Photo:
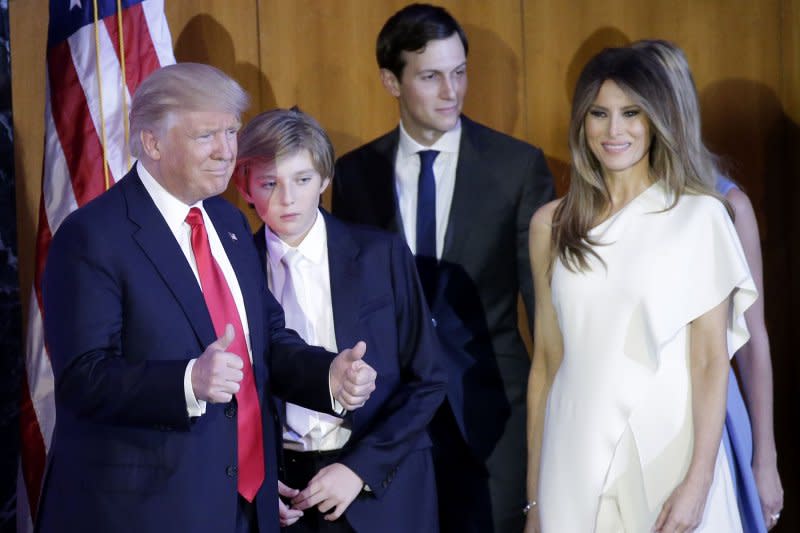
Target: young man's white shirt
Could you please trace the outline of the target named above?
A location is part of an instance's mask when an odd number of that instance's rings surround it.
[[[460,120],[454,128],[446,132],[430,147],[421,145],[408,134],[401,121],[399,127],[399,141],[395,164],[395,184],[398,206],[407,243],[412,253],[416,254],[416,234],[417,202],[420,167],[420,157],[417,153],[423,150],[435,150],[440,152],[435,159],[433,167],[436,187],[436,248],[437,258],[441,260],[454,191],[462,128]]]

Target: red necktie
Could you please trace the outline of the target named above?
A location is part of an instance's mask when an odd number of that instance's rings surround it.
[[[190,209],[185,221],[191,226],[191,241],[203,293],[217,337],[223,336],[227,323],[234,325],[235,337],[227,351],[239,355],[242,359],[244,376],[236,396],[238,407],[237,423],[238,439],[238,492],[248,501],[252,501],[263,482],[265,474],[262,421],[252,367],[239,314],[230,290],[222,272],[212,255],[202,214],[197,207]]]

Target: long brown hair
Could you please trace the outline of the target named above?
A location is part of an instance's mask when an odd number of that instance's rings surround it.
[[[695,83],[685,54],[678,46],[669,41],[654,39],[647,39],[632,43],[631,47],[653,56],[660,63],[669,82],[679,110],[681,119],[677,125],[683,129],[684,138],[687,143],[691,160],[696,166],[701,178],[708,180],[709,187],[715,188],[717,177],[722,174],[720,158],[711,152],[705,145],[702,138],[701,117]]]
[[[697,154],[691,154],[682,123],[681,111],[663,66],[653,55],[629,47],[605,49],[590,60],[580,74],[574,94],[569,132],[569,143],[572,162],[570,187],[565,197],[555,210],[552,232],[554,254],[572,271],[584,271],[589,269],[588,256],[599,257],[592,247],[600,244],[589,237],[589,232],[611,205],[611,195],[601,165],[588,146],[585,134],[585,118],[603,83],[609,80],[615,82],[641,109],[649,121],[652,138],[649,153],[649,171],[652,182],[661,181],[672,198],[671,210],[683,194],[706,194],[721,198],[709,185],[712,181],[704,175],[709,167]]]

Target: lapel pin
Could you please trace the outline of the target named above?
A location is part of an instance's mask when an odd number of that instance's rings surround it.
[[[230,239],[233,241],[238,241],[238,239],[235,233],[231,232],[228,232],[229,234]]]

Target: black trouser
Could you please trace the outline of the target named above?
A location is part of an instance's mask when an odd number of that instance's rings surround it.
[[[236,529],[236,533],[258,533],[258,526],[257,522],[255,504],[244,499],[241,495],[237,495],[237,508]]]
[[[324,452],[299,452],[283,449],[284,461],[284,483],[290,487],[300,490],[305,489],[309,482],[322,468],[336,462],[340,454],[340,450]],[[355,533],[344,516],[334,521],[324,520],[324,515],[315,507],[304,510],[304,515],[294,524],[282,530],[288,533],[314,533],[318,532],[333,533]]]
[[[449,403],[445,401],[435,415],[430,427],[430,433],[433,443],[432,451],[436,477],[440,527],[441,533],[507,533],[503,531],[495,532],[492,520],[492,507],[489,486],[489,477],[486,467],[476,459],[461,435]]]

